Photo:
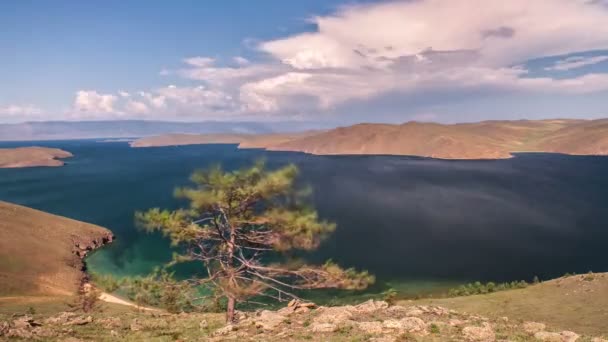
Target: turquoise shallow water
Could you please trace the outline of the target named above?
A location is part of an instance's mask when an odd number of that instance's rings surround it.
[[[134,228],[133,212],[153,207],[175,207],[181,204],[172,198],[173,187],[186,184],[189,174],[195,169],[219,163],[230,169],[247,165],[260,158],[265,158],[271,168],[292,162],[301,167],[303,181],[314,188],[313,202],[322,217],[338,222],[338,230],[320,249],[307,258],[320,262],[330,257],[343,265],[367,269],[378,276],[378,285],[369,292],[378,292],[390,286],[409,294],[438,291],[462,282],[476,280],[492,281],[529,280],[535,275],[545,279],[571,272],[608,271],[608,165],[607,157],[578,157],[544,154],[523,154],[508,160],[486,161],[451,161],[389,156],[311,156],[298,153],[267,152],[256,150],[238,150],[232,145],[216,145],[131,149],[125,142],[101,143],[94,141],[35,142],[35,144],[62,148],[76,155],[62,168],[0,169],[0,199],[111,228],[118,238],[115,243],[93,254],[87,261],[94,272],[122,275],[144,274],[171,258],[168,243],[161,236],[143,234]],[[0,147],[33,145],[31,143],[0,143]],[[191,268],[183,268],[181,273],[196,272]]]

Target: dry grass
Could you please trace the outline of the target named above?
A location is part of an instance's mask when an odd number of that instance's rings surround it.
[[[40,147],[22,147],[20,148],[0,149],[0,168],[15,168],[41,166],[61,166],[65,164],[61,161],[57,158],[67,158],[72,157],[71,153],[59,149]]]
[[[505,291],[484,295],[439,299],[422,299],[415,302],[417,304],[429,304],[438,305],[464,312],[474,313],[496,318],[505,316],[517,320],[542,322],[555,329],[565,329],[592,335],[608,334],[608,273],[597,273],[599,274],[570,276],[549,281],[523,289]]]
[[[74,240],[87,241],[99,239],[112,233],[101,227],[53,215],[32,209],[0,201],[0,296],[33,295],[70,295],[76,292],[82,277],[82,264],[79,257],[73,254]]]

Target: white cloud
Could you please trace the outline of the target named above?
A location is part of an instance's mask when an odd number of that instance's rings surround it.
[[[90,113],[94,114],[105,113],[114,113],[114,105],[117,99],[117,96],[108,94],[100,94],[93,90],[81,90],[76,93],[76,98],[74,102],[74,109],[78,112]]]
[[[552,71],[566,71],[583,67],[600,63],[608,60],[608,56],[593,56],[589,57],[579,56],[573,56],[562,60],[556,61],[553,66],[545,68],[545,70]]]
[[[196,67],[205,67],[211,65],[215,62],[215,58],[196,56],[198,57],[192,57],[184,59],[184,63]]]
[[[125,108],[127,112],[137,114],[145,114],[149,112],[149,110],[148,106],[144,103],[139,101],[135,101],[131,100],[132,101],[128,101]]]
[[[233,58],[233,60],[236,64],[242,66],[247,65],[251,62],[249,60],[245,58],[240,56],[237,56]]]
[[[405,0],[346,6],[331,14],[310,18],[316,29],[312,31],[257,43],[254,48],[263,55],[258,61],[235,57],[225,61],[205,56],[183,58],[183,66],[175,70],[162,69],[161,74],[185,78],[188,85],[175,85],[129,93],[103,94],[91,90],[78,92],[73,107],[82,116],[96,113],[148,118],[169,117],[209,118],[230,115],[292,115],[330,112],[340,105],[358,101],[367,101],[386,94],[415,98],[421,94],[460,92],[478,93],[487,90],[508,92],[576,94],[608,90],[608,74],[587,74],[567,79],[535,76],[526,69],[526,62],[532,59],[579,54],[587,51],[608,49],[608,7],[605,0],[514,0],[506,1],[474,0]],[[548,67],[547,71],[563,71],[607,61],[607,56],[567,57]]]
[[[28,105],[11,105],[0,107],[0,114],[3,115],[20,117],[24,117],[37,116],[43,113],[42,109],[34,105],[26,104]]]

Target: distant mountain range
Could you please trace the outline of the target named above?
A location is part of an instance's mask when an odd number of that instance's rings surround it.
[[[199,122],[175,122],[132,120],[116,120],[114,121],[82,121],[78,122],[66,121],[32,122],[13,124],[0,124],[0,141],[60,140],[77,139],[112,138],[133,138],[172,133],[207,134],[261,134],[277,132],[290,132],[308,129],[319,129],[319,124],[308,122],[272,122],[268,123],[248,122],[221,122],[217,121]]]
[[[315,131],[300,133],[275,134],[209,135],[177,135],[150,137],[134,141],[131,146],[144,147],[191,144],[224,143],[239,143],[239,148],[261,148],[277,151],[294,151],[322,155],[405,155],[429,157],[445,159],[492,159],[509,158],[513,152],[551,152],[578,155],[608,155],[608,119],[594,120],[561,120],[548,120],[490,121],[447,125],[432,123],[409,122],[401,125],[387,124],[361,124],[322,131]]]

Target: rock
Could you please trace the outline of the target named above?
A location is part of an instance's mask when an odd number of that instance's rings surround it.
[[[267,310],[264,310],[260,312],[259,316],[253,318],[254,323],[256,327],[261,328],[265,330],[272,330],[276,328],[280,324],[285,321],[286,317],[283,315],[276,312],[271,311]]]
[[[83,340],[73,337],[69,337],[63,340],[61,341],[64,342],[83,342]]]
[[[35,328],[31,330],[32,334],[38,337],[43,337],[48,338],[56,336],[56,332],[51,329],[46,328],[42,327],[35,327]]]
[[[407,312],[409,308],[399,305],[395,305],[391,306],[387,309],[386,310],[387,313],[392,314],[397,314],[397,315],[406,313]]]
[[[5,321],[1,322],[0,323],[0,336],[7,334],[10,328],[10,326],[8,322],[3,322]]]
[[[377,310],[386,309],[390,306],[389,305],[388,303],[384,301],[375,301],[372,299],[360,304],[355,306],[356,311],[363,313],[371,313],[377,311]]]
[[[6,334],[6,336],[10,338],[13,337],[17,338],[28,339],[28,340],[33,338],[33,333],[28,330],[24,328],[11,328]]]
[[[408,317],[398,320],[391,319],[383,321],[383,326],[388,329],[392,329],[403,330],[409,332],[422,332],[426,331],[426,323],[422,319],[415,317]]]
[[[405,313],[406,316],[415,317],[420,316],[424,314],[424,311],[421,310],[416,307],[410,307]]]
[[[453,326],[460,326],[465,324],[466,322],[462,320],[456,319],[451,319],[448,321],[448,325]]]
[[[579,337],[576,333],[569,331],[563,331],[559,333],[542,331],[534,334],[535,338],[541,341],[552,342],[572,342],[576,341]]]
[[[301,302],[300,300],[294,299],[289,302],[287,306],[277,311],[279,313],[284,315],[288,315],[292,313],[303,313],[308,312],[313,308],[317,305],[311,302]]]
[[[545,324],[534,322],[526,322],[523,324],[523,328],[525,332],[532,335],[538,332],[544,331],[546,327]]]
[[[333,332],[337,330],[338,328],[336,324],[330,323],[313,323],[310,327],[312,331],[313,332],[322,333],[329,332]]]
[[[236,326],[232,325],[233,324],[229,324],[217,330],[213,333],[213,336],[225,336],[231,333],[232,332],[237,330]]]
[[[437,306],[433,306],[428,309],[428,312],[434,315],[439,316],[447,315],[449,314],[449,310],[445,308]]]
[[[14,320],[13,323],[13,327],[17,329],[24,329],[36,326],[40,326],[41,324],[37,322],[35,322],[33,318],[28,315],[24,316]]]
[[[76,317],[63,324],[64,325],[84,325],[92,322],[93,320],[92,316],[86,316],[88,317],[81,316],[80,317]]]
[[[142,323],[136,318],[134,319],[133,319],[130,325],[130,330],[133,331],[139,331],[143,330],[144,327]]]
[[[390,336],[381,336],[383,337],[378,337],[372,338],[368,341],[372,342],[395,342],[398,340],[394,337]]]
[[[45,325],[46,324],[61,324],[65,323],[72,318],[76,316],[76,314],[72,312],[62,312],[62,313],[56,316],[48,318],[49,319],[44,320]]]
[[[313,323],[326,323],[339,324],[351,319],[353,315],[352,311],[355,310],[353,306],[343,306],[341,307],[331,307],[323,308],[318,316],[313,319]]]
[[[203,330],[207,329],[209,325],[207,321],[208,320],[201,320],[199,323],[199,327],[202,331]]]
[[[591,342],[608,342],[608,340],[602,338],[596,337],[592,339]]]
[[[109,329],[120,328],[122,327],[122,322],[120,318],[116,317],[108,317],[110,318],[105,318],[97,319],[97,323],[101,324],[105,329]]]
[[[383,323],[381,322],[357,322],[356,324],[358,328],[366,333],[371,334],[378,334],[382,333],[383,329]]]
[[[462,332],[466,340],[473,341],[495,341],[495,334],[492,328],[489,323],[484,323],[483,327],[468,326],[463,328]]]

